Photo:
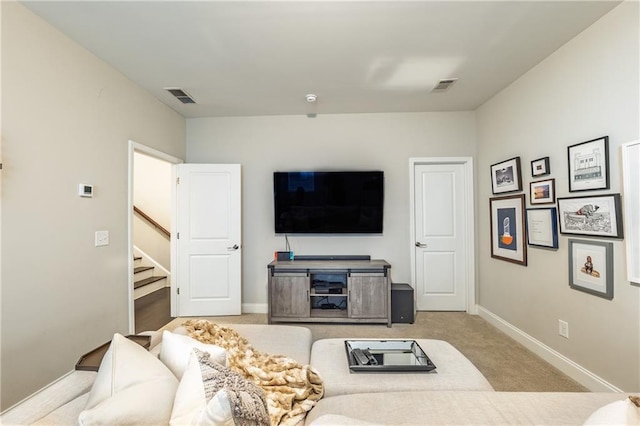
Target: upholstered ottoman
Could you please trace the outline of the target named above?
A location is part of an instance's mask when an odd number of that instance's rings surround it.
[[[460,352],[447,342],[439,340],[423,339],[415,339],[437,368],[430,372],[386,372],[382,373],[362,372],[353,372],[349,369],[345,347],[345,339],[335,338],[319,340],[313,343],[310,363],[318,372],[323,380],[325,388],[325,397],[348,394],[402,391],[449,390],[493,391],[492,387],[486,379],[474,365]]]

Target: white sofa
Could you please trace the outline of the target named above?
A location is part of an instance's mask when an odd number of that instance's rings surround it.
[[[626,395],[611,393],[547,393],[495,392],[476,379],[470,391],[466,383],[456,390],[414,390],[415,383],[408,382],[406,390],[388,390],[383,384],[375,391],[359,392],[357,387],[350,386],[347,393],[330,389],[306,417],[304,425],[364,425],[373,424],[390,425],[409,424],[432,425],[453,424],[504,425],[521,424],[576,425],[585,423],[600,407],[626,403]],[[67,425],[78,424],[79,413],[84,409],[97,372],[74,371],[6,412],[0,418],[0,423],[4,425]],[[258,350],[270,353],[286,355],[302,364],[313,364],[312,353],[312,336],[307,328],[294,326],[234,324],[232,326]],[[160,333],[152,333],[151,352],[158,355],[161,345]],[[314,357],[319,358],[318,349],[328,343],[318,340]],[[326,365],[317,371],[329,373]],[[626,412],[631,420],[635,412]]]

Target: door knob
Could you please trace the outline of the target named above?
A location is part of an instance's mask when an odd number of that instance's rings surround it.
[[[234,246],[228,247],[226,248],[229,250],[238,250],[239,248],[240,247],[236,244],[232,245]]]
[[[419,243],[421,242],[417,242],[416,241],[415,246],[418,247],[422,248],[427,247],[427,244]]]

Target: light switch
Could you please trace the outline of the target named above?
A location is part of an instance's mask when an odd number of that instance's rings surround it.
[[[109,245],[109,231],[105,230],[103,231],[96,231],[95,234],[95,245],[96,247]]]

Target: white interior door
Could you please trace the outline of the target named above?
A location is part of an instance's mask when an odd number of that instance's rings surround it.
[[[413,165],[413,227],[414,273],[417,310],[450,311],[468,311],[468,290],[473,280],[473,249],[472,218],[472,194],[470,194],[469,163],[454,162],[417,164]]]
[[[174,277],[176,290],[177,316],[196,316],[241,315],[241,183],[240,164],[181,164],[176,166],[176,203],[175,232],[177,233]]]

